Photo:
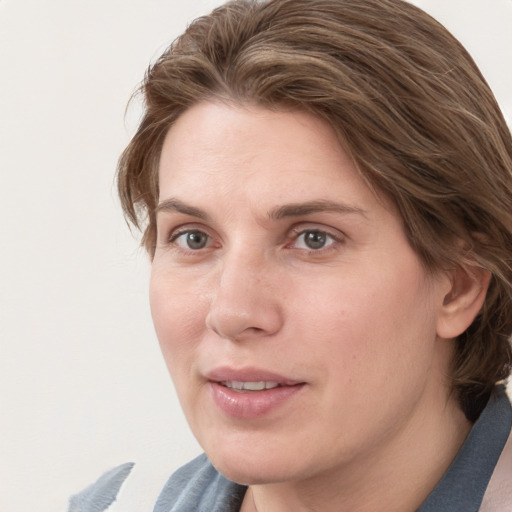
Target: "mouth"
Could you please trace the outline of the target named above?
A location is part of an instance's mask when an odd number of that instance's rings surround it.
[[[282,387],[281,383],[270,381],[245,381],[222,381],[218,384],[236,392],[257,392]]]
[[[204,374],[205,379],[230,389],[241,391],[261,391],[278,387],[293,386],[304,382],[268,370],[250,367],[239,368],[225,366],[218,367]]]
[[[255,369],[241,369],[225,368],[215,370],[207,375],[213,403],[225,415],[233,418],[249,420],[265,417],[274,412],[287,407],[295,400],[302,395],[302,391],[306,385],[304,381],[292,380],[284,376],[269,372]]]

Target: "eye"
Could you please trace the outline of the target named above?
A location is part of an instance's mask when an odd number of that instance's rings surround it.
[[[298,234],[295,240],[294,247],[301,249],[314,250],[318,250],[322,249],[331,245],[336,241],[334,237],[325,231],[314,229],[309,230],[304,230]]]
[[[207,234],[199,230],[189,230],[176,233],[171,237],[170,242],[174,243],[183,249],[197,251],[206,248],[211,242],[210,236]]]

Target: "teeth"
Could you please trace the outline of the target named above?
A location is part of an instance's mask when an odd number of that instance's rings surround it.
[[[250,382],[234,381],[225,381],[220,383],[231,389],[238,391],[246,390],[251,391],[259,391],[267,389],[272,389],[278,387],[279,383],[268,381]]]

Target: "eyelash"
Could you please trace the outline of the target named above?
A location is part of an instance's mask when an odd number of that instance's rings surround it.
[[[309,233],[317,236],[319,235],[325,238],[327,244],[317,249],[305,247],[299,249],[309,252],[307,254],[317,254],[324,253],[329,250],[334,248],[337,244],[343,243],[344,240],[342,236],[338,234],[334,234],[328,230],[316,228],[307,228],[305,229],[293,229],[294,236],[291,242],[295,245],[300,238],[300,237]],[[306,243],[304,240],[304,246]]]
[[[167,239],[169,245],[175,248],[186,255],[199,255],[203,249],[208,249],[213,242],[213,238],[203,229],[187,227],[188,228],[178,229],[172,232]],[[337,244],[341,244],[345,241],[345,237],[339,233],[335,234],[328,230],[316,228],[293,228],[291,231],[293,235],[291,239],[286,242],[284,246],[289,249],[294,249],[293,245],[297,243],[301,236],[308,234],[319,235],[324,237],[326,241],[326,245],[315,249],[305,247],[297,248],[302,251],[306,251],[309,254],[315,254],[320,255],[331,249],[334,249]],[[181,246],[178,241],[181,236],[199,234],[207,237],[206,246],[195,249],[188,247]],[[307,245],[304,241],[302,245]]]
[[[177,246],[179,250],[192,253],[196,253],[203,248],[197,249],[188,248],[180,246],[177,242],[179,238],[185,235],[198,234],[205,235],[208,239],[207,243],[209,246],[211,243],[212,237],[207,233],[203,230],[198,228],[188,228],[184,229],[179,229],[173,232],[168,238],[168,242],[170,245]],[[209,240],[210,244],[208,244]]]

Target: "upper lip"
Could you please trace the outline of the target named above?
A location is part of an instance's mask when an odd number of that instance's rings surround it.
[[[284,386],[291,386],[303,383],[303,381],[290,378],[274,372],[263,369],[249,367],[241,368],[234,368],[225,366],[215,368],[205,374],[206,379],[213,382],[226,382],[230,381],[245,382],[274,382]]]

